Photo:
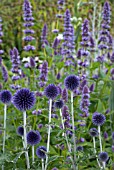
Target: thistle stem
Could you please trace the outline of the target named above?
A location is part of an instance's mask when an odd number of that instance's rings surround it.
[[[65,138],[67,144],[68,150],[70,153],[71,155],[71,148],[69,144],[67,136],[65,132],[63,134]],[[63,116],[62,115],[61,108],[60,110],[60,114],[62,125],[63,130],[65,130]],[[75,168],[73,160],[71,156],[70,157],[71,161],[73,165],[74,169],[75,170]]]
[[[102,146],[101,135],[100,130],[100,126],[98,126],[99,139],[100,145],[100,152],[102,152]]]
[[[32,164],[34,164],[34,144],[32,147]]]
[[[75,134],[74,120],[74,115],[73,111],[74,113],[73,108],[73,92],[71,90],[71,110],[72,120],[72,124],[73,136],[74,150],[74,158],[75,170],[77,169],[76,166],[76,147]]]
[[[42,170],[44,170],[44,159],[42,159]]]
[[[23,129],[24,127],[24,143],[25,155],[26,159],[27,169],[30,169],[29,157],[28,154],[27,145],[26,132],[26,111],[24,111],[23,114],[23,118],[24,124]]]
[[[7,114],[6,116],[7,112],[7,105],[5,103],[4,108],[4,130],[3,143],[3,155],[5,152],[5,146],[6,134],[6,120]]]
[[[5,103],[4,108],[4,130],[3,143],[3,154],[5,154],[5,147],[6,133],[6,125],[7,111],[7,105]],[[2,166],[2,170],[4,170],[4,163]]]
[[[49,102],[49,119],[48,130],[48,134],[47,147],[46,161],[45,166],[45,170],[47,169],[48,160],[49,148],[50,142],[50,138],[51,124],[51,113],[52,103],[52,99],[50,99]]]
[[[95,137],[93,137],[93,139],[94,151],[97,161],[99,168],[102,169],[102,168],[96,154],[96,146]]]

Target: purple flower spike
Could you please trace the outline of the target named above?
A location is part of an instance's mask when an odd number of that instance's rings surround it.
[[[8,73],[5,66],[2,65],[1,70],[2,68],[2,76],[4,80],[4,82],[7,82],[8,80]]]

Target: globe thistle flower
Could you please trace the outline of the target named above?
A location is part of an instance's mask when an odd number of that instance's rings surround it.
[[[56,98],[58,94],[58,90],[56,86],[54,84],[50,84],[45,88],[44,93],[47,98],[52,99]]]
[[[83,146],[77,146],[76,150],[80,152],[84,151],[83,150]]]
[[[44,159],[46,158],[46,152],[47,150],[45,146],[39,146],[36,150],[36,154],[39,158]]]
[[[101,162],[106,162],[109,158],[107,152],[102,152],[99,154],[99,158]]]
[[[95,137],[98,136],[98,130],[95,128],[91,128],[89,132],[89,133],[91,137]]]
[[[17,129],[17,134],[20,136],[24,136],[24,130],[23,126],[19,126]]]
[[[35,102],[35,97],[34,93],[29,90],[30,89],[24,88],[19,90],[14,94],[13,99],[13,103],[16,108],[21,111],[25,111],[30,109],[34,106]]]
[[[54,104],[56,108],[61,109],[62,108],[64,104],[63,100],[59,99],[61,100],[56,101]]]
[[[8,90],[4,90],[0,92],[0,101],[5,104],[9,104],[11,101],[12,97],[12,93]]]
[[[76,89],[79,85],[79,77],[78,77],[74,75],[70,75],[66,77],[64,81],[64,84],[67,89],[72,91]]]
[[[40,142],[41,138],[39,131],[34,131],[32,130],[28,132],[27,135],[27,143],[33,146],[34,145],[38,144]]]
[[[2,76],[5,83],[6,82],[8,81],[8,73],[6,67],[2,65],[1,68],[2,72]]]
[[[104,115],[100,113],[96,112],[95,112],[92,117],[92,121],[94,125],[98,126],[102,126],[104,123],[106,119]]]

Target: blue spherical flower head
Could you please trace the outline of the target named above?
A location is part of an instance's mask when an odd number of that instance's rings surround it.
[[[21,126],[20,125],[17,129],[17,134],[20,136],[24,136],[24,128]]]
[[[56,108],[61,109],[62,108],[64,104],[63,100],[59,99],[61,100],[57,100],[54,104]]]
[[[102,126],[104,123],[106,119],[104,115],[100,113],[96,112],[95,112],[92,117],[92,121],[94,125],[98,126]]]
[[[27,143],[31,145],[35,145],[39,143],[41,139],[41,137],[39,131],[34,131],[32,130],[28,132],[27,137]]]
[[[108,159],[109,158],[107,152],[102,152],[99,154],[99,158],[101,162],[106,162]]]
[[[11,102],[12,96],[11,92],[8,90],[4,90],[0,92],[0,98],[1,102],[5,104],[9,104]]]
[[[89,133],[91,137],[95,137],[98,136],[98,130],[95,128],[91,128],[89,132]]]
[[[66,77],[64,81],[64,84],[66,88],[72,91],[76,89],[79,85],[79,77],[74,75],[70,75]]]
[[[46,158],[46,152],[47,150],[45,146],[39,146],[36,150],[36,154],[39,158],[44,159]]]
[[[54,84],[50,84],[45,88],[44,93],[47,98],[52,99],[56,98],[58,94],[58,89]]]
[[[13,103],[16,108],[21,111],[25,111],[30,109],[34,106],[36,99],[35,101],[35,96],[33,92],[32,93],[29,89],[25,88],[22,88],[24,89],[19,90],[14,94],[13,99]]]

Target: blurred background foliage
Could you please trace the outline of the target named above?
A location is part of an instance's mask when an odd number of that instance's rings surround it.
[[[1,0],[0,5],[0,17],[2,17],[3,21],[3,33],[4,31],[3,43],[0,48],[4,50],[5,52],[3,57],[7,60],[9,57],[9,50],[15,46],[19,50],[21,58],[22,56],[23,58],[23,52],[22,54],[23,47],[24,45],[22,40],[23,34],[23,12],[22,10],[23,0]],[[51,45],[51,43],[52,43],[55,36],[55,35],[52,34],[52,30],[56,28],[57,24],[57,20],[56,15],[58,13],[57,6],[57,0],[30,0],[31,3],[33,7],[33,15],[35,19],[35,26],[34,24],[33,28],[35,31],[36,44],[36,48],[35,55],[39,55],[38,53],[41,49],[41,44],[40,39],[42,27],[43,27],[44,23],[47,23],[48,27],[48,39]],[[83,19],[87,17],[88,19],[92,16],[93,10],[93,6],[92,2],[97,1],[98,5],[97,4],[97,9],[98,13],[102,11],[100,11],[100,6],[102,7],[105,1],[106,0],[66,0],[65,10],[64,8],[62,12],[63,14],[68,7],[72,13],[72,17],[81,18],[80,22],[84,20]],[[114,5],[114,0],[110,0],[110,3],[112,11],[112,24],[111,31],[114,36],[114,33]],[[76,30],[76,35],[80,36],[80,32],[81,22],[79,26],[80,27],[75,27],[76,22],[74,22],[75,32]],[[59,19],[59,29],[61,33],[63,30],[63,21]]]

